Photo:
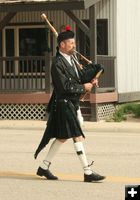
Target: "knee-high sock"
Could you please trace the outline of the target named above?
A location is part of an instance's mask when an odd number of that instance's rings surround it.
[[[46,157],[45,158],[40,166],[40,167],[44,169],[48,169],[50,165],[52,160],[59,149],[63,143],[56,139],[55,139],[51,145]]]
[[[80,160],[84,170],[84,173],[89,175],[90,173],[91,175],[92,171],[88,165],[89,165],[87,159],[84,148],[83,144],[80,140],[80,142],[74,142],[74,146],[77,154]]]

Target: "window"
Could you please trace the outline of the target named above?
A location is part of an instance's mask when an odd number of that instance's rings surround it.
[[[26,56],[30,57],[32,56],[36,56],[36,58],[30,58],[24,61],[20,61],[20,67],[19,71],[23,73],[26,72],[43,72],[44,70],[45,60],[40,60],[39,56],[44,56],[46,51],[50,52],[51,50],[52,49],[48,46],[51,45],[52,47],[51,40],[51,36],[49,39],[48,34],[48,29],[42,28],[24,28],[20,29],[19,30],[19,56]]]
[[[98,19],[97,22],[97,54],[100,55],[108,55],[108,23],[107,19]]]
[[[106,19],[97,19],[97,54],[100,55],[108,55],[108,20]],[[77,34],[78,38],[77,36],[79,50],[82,54],[88,57],[90,57],[90,41],[89,39],[81,29],[77,28]],[[85,24],[89,27],[89,20],[83,20]]]
[[[23,29],[19,29],[19,56],[43,56],[45,52],[45,51],[49,51],[48,38],[47,30],[43,28],[27,28]]]
[[[17,75],[22,74],[26,75],[28,73],[36,74],[41,73],[45,71],[45,52],[52,52],[53,42],[53,34],[49,33],[49,29],[42,27],[37,25],[37,27],[26,26],[26,27],[19,26],[6,28],[3,32],[3,34],[5,34],[4,48],[0,48],[0,53],[6,57],[8,57],[3,62],[3,73],[6,74],[12,74],[16,76]],[[0,41],[2,40],[1,37],[1,33],[0,36]]]

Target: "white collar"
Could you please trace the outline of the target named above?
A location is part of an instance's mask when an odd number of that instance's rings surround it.
[[[71,56],[67,54],[63,53],[60,51],[58,52],[68,61],[70,65],[72,65],[71,62]]]

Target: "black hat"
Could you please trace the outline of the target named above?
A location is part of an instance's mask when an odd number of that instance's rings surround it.
[[[70,26],[66,26],[65,30],[66,29],[67,30],[60,33],[59,34],[57,38],[58,45],[60,45],[61,42],[65,40],[74,38],[74,32],[70,30]]]

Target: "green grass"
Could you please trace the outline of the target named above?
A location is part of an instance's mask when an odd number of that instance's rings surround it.
[[[118,106],[116,109],[116,110],[113,116],[113,121],[118,122],[123,121],[127,119],[127,114],[132,114],[134,117],[139,118],[140,116],[140,104],[136,103],[126,103],[128,104],[123,104]]]

